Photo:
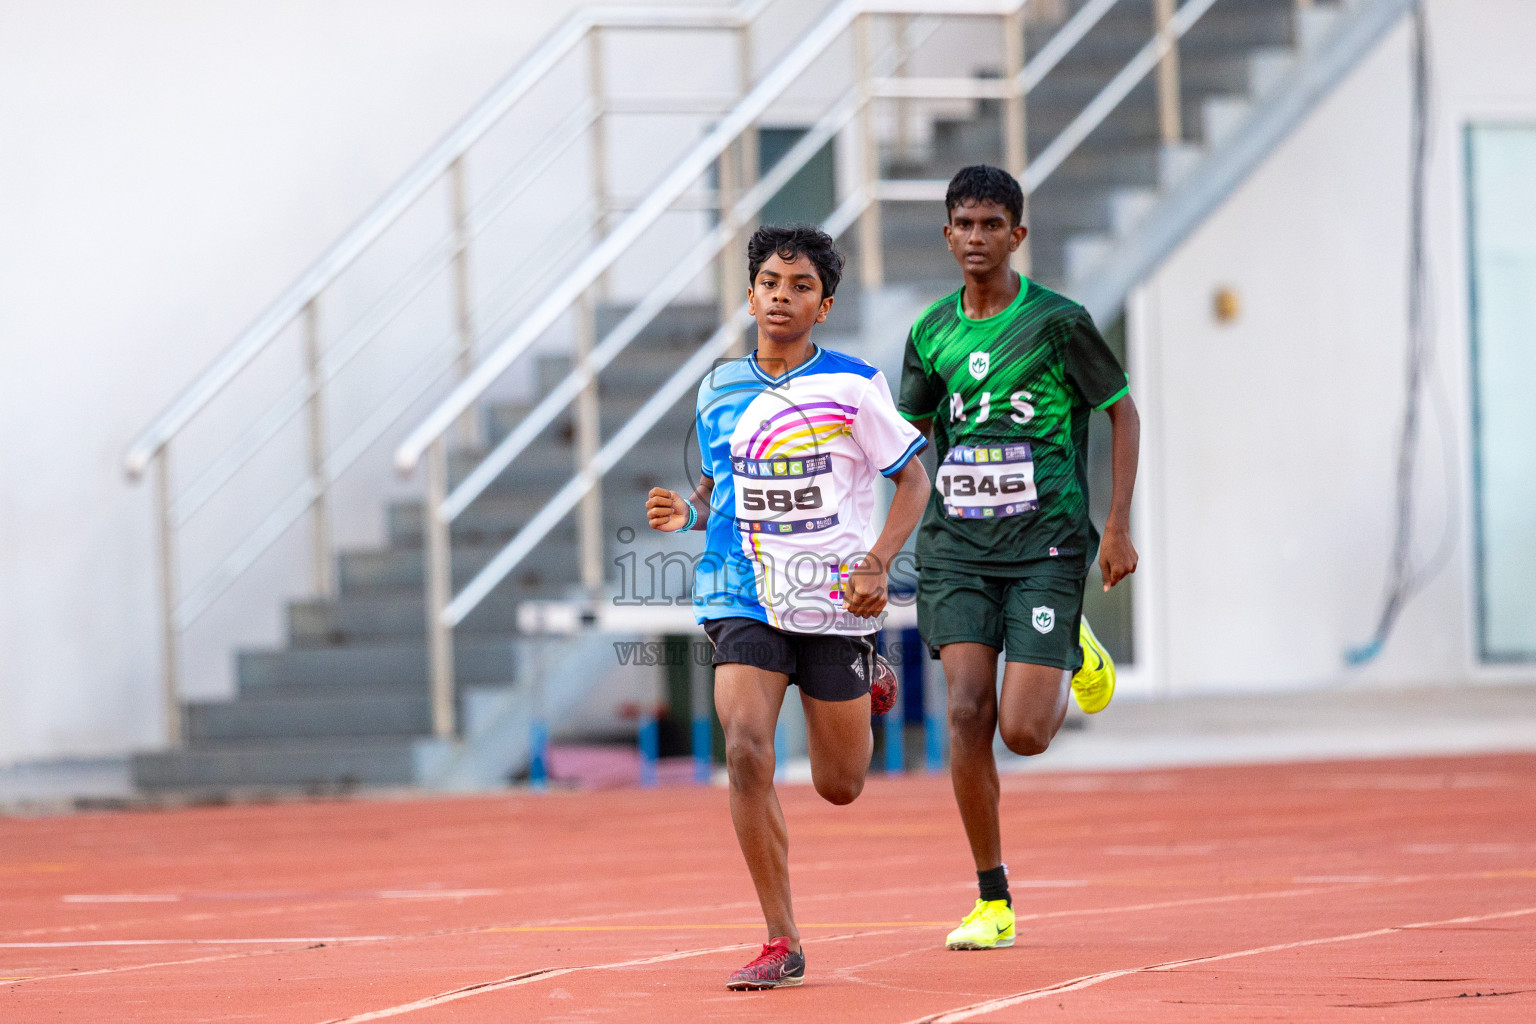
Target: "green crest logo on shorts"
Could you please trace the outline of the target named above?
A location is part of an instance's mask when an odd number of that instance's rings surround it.
[[[1053,629],[1055,618],[1053,608],[1042,606],[1032,608],[1032,615],[1031,622],[1036,631],[1042,634],[1048,633]]]
[[[974,379],[981,380],[985,378],[989,372],[990,356],[988,352],[971,352],[969,359],[969,370]]]

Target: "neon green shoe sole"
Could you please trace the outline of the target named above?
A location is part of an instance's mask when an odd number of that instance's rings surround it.
[[[960,926],[949,934],[946,940],[946,948],[953,950],[981,950],[1010,947],[1015,940],[1014,914],[1006,900],[985,901],[978,899],[972,911],[965,917]]]
[[[1073,677],[1071,685],[1077,703],[1084,713],[1094,714],[1100,711],[1110,703],[1115,690],[1115,666],[1112,658],[1098,640],[1085,617],[1080,624],[1080,643],[1084,656],[1084,664]]]

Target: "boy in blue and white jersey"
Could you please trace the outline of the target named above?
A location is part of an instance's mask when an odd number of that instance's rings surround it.
[[[814,228],[763,227],[749,240],[749,308],[757,323],[757,351],[719,366],[700,385],[697,414],[702,476],[690,499],[657,487],[648,496],[647,516],[653,530],[706,529],[706,553],[695,576],[694,612],[715,645],[715,701],[725,736],[733,822],[765,916],[770,939],[757,959],[732,975],[727,986],[745,990],[801,984],[805,965],[789,897],[786,826],[773,788],[775,724],[789,684],[800,686],[814,785],[828,801],[844,805],[859,795],[872,754],[870,687],[879,670],[873,648],[885,606],[889,565],[921,517],[930,491],[927,475],[915,456],[928,442],[898,413],[883,374],[859,359],[815,347],[809,336],[830,310],[843,263],[830,237]],[[896,492],[878,537],[873,527],[876,472],[895,481]]]

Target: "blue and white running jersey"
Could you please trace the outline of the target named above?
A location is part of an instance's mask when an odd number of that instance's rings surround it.
[[[697,620],[747,616],[789,632],[861,635],[880,629],[882,619],[851,616],[841,607],[847,575],[874,542],[875,474],[893,475],[926,445],[926,439],[897,412],[884,375],[860,359],[818,347],[808,361],[780,377],[771,376],[759,366],[755,354],[718,365],[699,386],[696,419],[703,473],[714,480],[704,557],[695,575],[694,604]]]

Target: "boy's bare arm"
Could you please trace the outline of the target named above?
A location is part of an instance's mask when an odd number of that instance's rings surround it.
[[[687,500],[691,500],[699,515],[693,529],[703,530],[707,524],[711,508],[710,501],[714,485],[714,478],[701,474],[700,480],[689,499],[685,499],[674,491],[657,487],[650,490],[646,505],[648,524],[654,530],[665,532],[675,532],[684,528],[688,519]]]
[[[1106,409],[1112,425],[1112,485],[1111,506],[1101,541],[1099,559],[1104,591],[1108,590],[1126,576],[1134,572],[1137,566],[1138,556],[1130,538],[1129,517],[1139,456],[1140,416],[1131,397],[1127,395]]]
[[[885,608],[887,593],[887,576],[893,560],[921,519],[929,498],[931,487],[927,473],[915,456],[891,477],[897,487],[883,529],[859,570],[850,575],[846,608],[850,613],[863,617],[876,615]]]

